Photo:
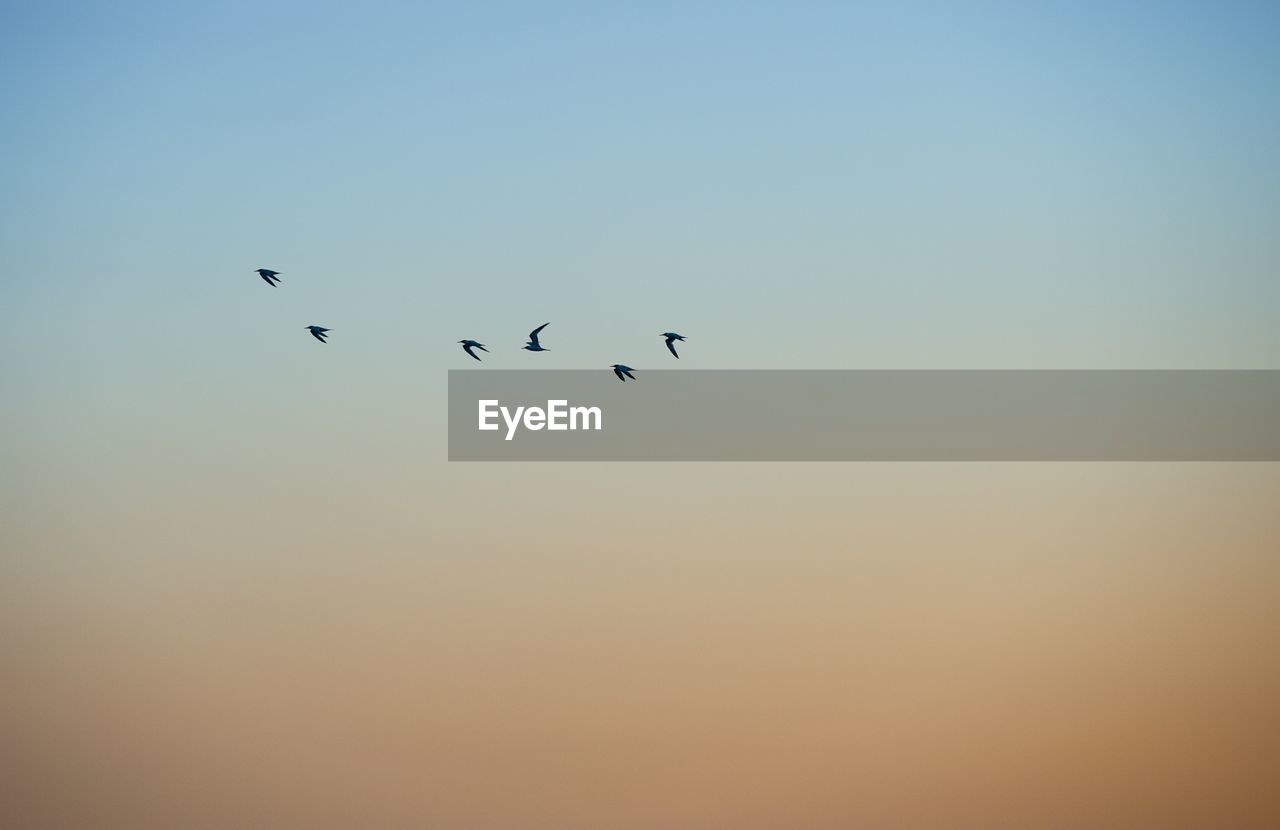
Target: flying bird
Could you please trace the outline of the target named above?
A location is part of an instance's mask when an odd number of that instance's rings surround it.
[[[674,345],[675,341],[683,341],[686,339],[682,335],[672,332],[667,332],[660,335],[665,338],[666,346],[673,356],[679,359],[679,356]]]
[[[327,333],[332,330],[318,326],[312,325],[306,327],[316,339],[323,343],[327,343]]]
[[[532,331],[529,336],[529,342],[522,348],[533,352],[545,351],[549,350],[541,346],[539,341],[538,334],[550,323],[545,323]]]
[[[463,350],[470,356],[478,361],[482,360],[475,353],[472,349],[477,348],[486,352],[488,351],[484,345],[476,341],[468,339],[464,339],[457,342],[463,345]]]
[[[275,287],[280,281],[278,276],[278,272],[268,269],[256,269],[256,273],[269,285]]]
[[[623,364],[615,364],[610,366],[619,380],[625,383],[627,379],[635,380],[635,376],[631,374],[635,370]]]

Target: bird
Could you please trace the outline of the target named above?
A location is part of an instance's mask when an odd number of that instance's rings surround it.
[[[682,335],[672,332],[664,332],[661,336],[665,338],[667,348],[673,356],[679,359],[679,356],[674,345],[674,341],[683,341],[686,339]]]
[[[538,334],[550,323],[545,323],[532,331],[529,336],[529,342],[522,348],[533,352],[545,351],[549,350],[541,346],[539,341]]]
[[[314,325],[305,326],[316,339],[323,343],[327,343],[326,336],[330,329]]]
[[[463,350],[470,356],[478,361],[482,360],[474,353],[473,348],[477,348],[483,351],[487,352],[487,348],[482,344],[476,341],[468,339],[464,339],[457,342],[463,345]]]
[[[256,273],[269,285],[275,287],[280,281],[278,276],[278,272],[268,269],[256,269]]]
[[[613,369],[615,374],[619,380],[625,383],[628,378],[632,380],[636,379],[631,373],[636,370],[623,364],[615,364],[609,367]]]

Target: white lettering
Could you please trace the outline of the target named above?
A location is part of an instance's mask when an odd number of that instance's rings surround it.
[[[508,430],[505,440],[509,441],[512,440],[518,426],[524,407],[517,407],[513,417],[507,407],[500,407],[500,410],[507,424]]]
[[[566,413],[563,407],[567,404],[567,400],[549,400],[547,410],[547,429],[554,431],[562,431],[568,429],[568,425],[562,420],[561,420]]]
[[[506,426],[505,440],[511,441],[522,426],[526,429],[533,431],[545,429],[553,431],[578,430],[590,430],[599,431],[603,429],[603,413],[601,408],[596,406],[570,406],[566,399],[547,400],[547,407],[521,406],[512,408],[501,406],[499,400],[478,400],[478,429],[482,431],[495,431],[501,429],[497,421],[499,415]]]
[[[478,429],[482,431],[493,431],[499,428],[496,423],[489,423],[489,419],[497,416],[499,412],[490,410],[490,406],[499,404],[497,400],[478,400],[479,410],[479,422]]]
[[[602,428],[602,410],[598,407],[571,407],[569,411],[569,429],[574,430],[579,429],[600,431]],[[577,426],[579,416],[582,420],[583,426]],[[591,426],[591,417],[594,416],[595,424]]]

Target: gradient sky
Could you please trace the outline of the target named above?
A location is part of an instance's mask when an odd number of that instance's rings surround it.
[[[670,364],[658,332],[686,333],[680,368],[1280,368],[1280,7],[1270,3],[672,3],[306,4],[0,3],[0,610],[0,825],[20,827],[514,827],[1045,826],[1275,826],[1280,684],[1280,474],[1273,465],[732,465],[461,466],[444,463],[445,369],[475,367],[454,342],[471,337],[490,345],[485,367],[586,368]],[[549,319],[545,355],[520,352],[527,331]],[[314,322],[335,329],[326,347],[302,330]],[[273,291],[252,269],[283,273]]]

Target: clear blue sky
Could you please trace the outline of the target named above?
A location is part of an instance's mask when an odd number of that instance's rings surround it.
[[[313,321],[337,329],[333,345],[406,367],[461,365],[452,342],[465,336],[518,348],[531,326],[552,319],[546,365],[589,366],[660,359],[650,336],[670,328],[691,330],[690,352],[709,366],[1274,366],[1280,357],[1278,264],[1280,105],[1274,4],[972,4],[492,4],[206,4],[7,4],[3,11],[0,231],[5,353],[27,352],[35,364],[111,353],[142,377],[170,355],[221,363],[311,347],[300,327]],[[285,286],[272,293],[249,272],[259,266],[283,271]],[[779,343],[750,340],[769,328],[790,333]]]
[[[689,336],[680,367],[1272,367],[1280,365],[1280,94],[1279,11],[1271,4],[865,4],[333,4],[8,4],[3,8],[0,222],[0,382],[12,406],[2,417],[16,455],[38,466],[41,449],[128,435],[148,419],[189,429],[246,418],[226,439],[240,442],[260,418],[280,424],[309,399],[355,399],[341,423],[365,429],[370,412],[409,408],[402,428],[438,430],[446,367],[474,367],[455,341],[473,337],[491,346],[485,366],[551,368],[668,365],[658,332],[675,329]],[[519,351],[527,331],[547,320],[546,355]],[[314,323],[335,329],[329,347],[312,342],[302,327]],[[261,266],[282,271],[284,284],[271,290],[251,272]]]

